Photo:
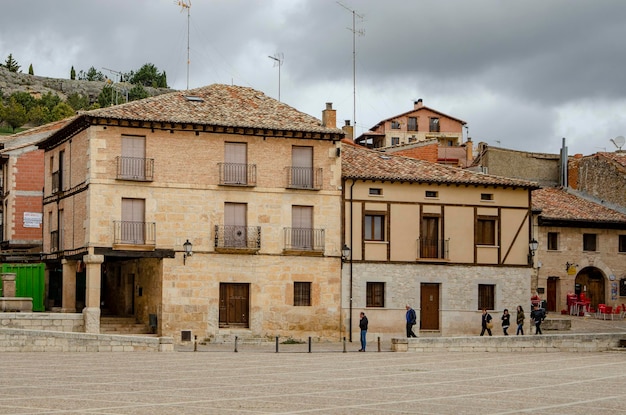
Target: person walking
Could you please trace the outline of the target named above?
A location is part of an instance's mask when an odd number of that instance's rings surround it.
[[[493,324],[492,322],[491,324],[492,318],[492,317],[487,311],[484,307],[482,310],[482,314],[481,321],[482,329],[480,335],[481,336],[483,336],[485,331],[487,331],[490,337],[491,336],[492,336],[491,328]]]
[[[532,313],[531,311],[531,320],[534,322],[535,326],[535,335],[540,334],[542,334],[541,327],[541,323],[544,317],[543,311],[540,309],[538,305],[534,305]]]
[[[507,308],[503,310],[503,314],[501,317],[502,323],[502,327],[504,336],[508,336],[508,335],[507,331],[510,326],[510,315]]]
[[[368,320],[364,312],[360,312],[360,319],[359,326],[361,330],[360,335],[361,349],[357,350],[360,352],[365,352],[366,348],[366,338],[368,327]]]
[[[523,309],[521,305],[518,305],[517,308],[516,323],[517,321],[517,330],[516,335],[524,335],[523,325],[524,323],[525,317]]]
[[[407,303],[406,308],[406,332],[407,338],[413,337],[417,337],[413,331],[413,327],[416,323],[416,313]]]

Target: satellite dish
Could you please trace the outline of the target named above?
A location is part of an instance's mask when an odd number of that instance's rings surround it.
[[[626,142],[626,138],[625,137],[620,135],[621,136],[614,137],[616,138],[610,140],[616,147],[620,151]]]

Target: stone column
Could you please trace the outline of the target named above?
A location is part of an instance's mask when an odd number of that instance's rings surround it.
[[[16,273],[2,273],[1,276],[3,283],[3,297],[16,297]]]
[[[82,257],[86,267],[86,306],[83,311],[85,330],[86,333],[100,333],[100,322],[101,274],[101,265],[104,261],[104,255],[86,255]]]
[[[64,258],[61,262],[63,267],[62,272],[62,305],[61,312],[68,313],[76,313],[76,261],[69,261]]]

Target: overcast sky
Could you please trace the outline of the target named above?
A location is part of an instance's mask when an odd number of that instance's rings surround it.
[[[425,105],[467,122],[469,136],[477,143],[529,151],[558,153],[564,136],[571,154],[616,150],[610,139],[626,133],[626,1],[622,0],[340,0],[191,0],[189,24],[186,12],[173,0],[22,0],[0,2],[0,61],[12,53],[24,73],[32,63],[36,75],[69,79],[70,68],[86,71],[92,66],[114,79],[112,71],[129,72],[149,63],[166,72],[169,87],[186,90],[188,67],[190,89],[220,82],[252,87],[278,99],[279,69],[269,56],[283,57],[280,72],[280,100],[319,119],[327,101],[336,109],[339,128],[347,119],[354,123],[354,92],[356,88],[356,136],[368,130],[379,121],[412,109],[414,100],[422,98]],[[187,66],[188,28],[190,61]],[[352,76],[356,61],[356,79]]]

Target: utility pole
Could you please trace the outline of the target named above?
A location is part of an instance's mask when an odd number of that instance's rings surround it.
[[[356,132],[356,35],[363,36],[365,34],[364,30],[356,30],[356,16],[363,21],[363,16],[359,14],[354,10],[349,8],[340,2],[336,1],[339,5],[351,13],[352,13],[352,28],[346,28],[351,31],[353,35],[353,46],[352,44],[353,52],[353,124]]]

